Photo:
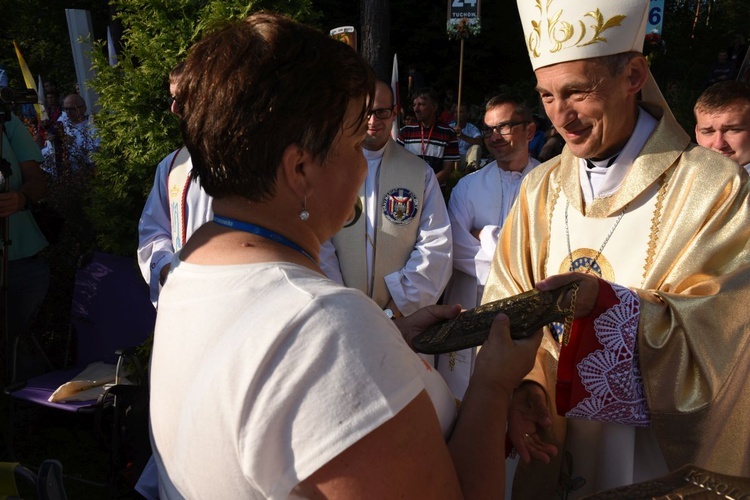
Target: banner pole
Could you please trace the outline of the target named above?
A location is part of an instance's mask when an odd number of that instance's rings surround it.
[[[462,76],[463,72],[464,50],[464,38],[461,38],[460,43],[460,52],[459,73],[458,92],[457,101],[456,124],[460,127],[460,121],[459,123],[460,115],[461,104],[462,94]]]

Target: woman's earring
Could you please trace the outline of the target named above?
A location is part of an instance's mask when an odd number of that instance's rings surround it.
[[[299,214],[299,218],[303,221],[307,221],[309,219],[310,215],[306,208],[306,196],[303,200],[303,206],[302,210]]]

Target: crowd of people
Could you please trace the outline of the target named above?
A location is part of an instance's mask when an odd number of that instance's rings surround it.
[[[0,213],[8,227],[8,237],[3,246],[3,257],[8,259],[7,288],[8,301],[2,312],[7,342],[2,351],[6,357],[4,381],[22,380],[49,369],[49,362],[36,338],[30,335],[30,327],[44,300],[50,285],[50,269],[40,254],[59,233],[59,227],[52,227],[47,223],[51,221],[38,211],[39,203],[47,201],[53,194],[50,188],[54,183],[71,177],[88,178],[93,173],[94,165],[92,156],[98,149],[99,139],[84,101],[77,93],[70,94],[61,102],[56,85],[48,81],[40,91],[45,92],[44,107],[45,114],[40,114],[34,104],[14,102],[18,91],[12,90],[4,95],[12,96],[0,108],[3,133],[2,160],[8,162],[9,170],[4,172],[0,195]],[[72,201],[78,193],[69,188],[63,196]],[[0,87],[8,87],[10,83],[3,72]],[[58,226],[61,222],[56,213],[53,225]]]
[[[561,52],[543,38],[528,48],[546,118],[535,116],[521,99],[506,95],[491,96],[477,115],[464,105],[446,113],[441,97],[410,73],[412,115],[394,139],[390,134],[398,112],[389,84],[375,79],[356,53],[313,30],[274,15],[256,15],[203,39],[190,51],[180,80],[170,89],[181,114],[185,145],[162,162],[140,224],[140,262],[158,312],[151,377],[153,467],[148,497],[321,495],[336,498],[407,496],[446,498],[456,495],[525,498],[575,497],[659,477],[687,463],[734,475],[749,475],[750,438],[733,408],[747,399],[746,317],[727,311],[747,289],[750,194],[746,167],[750,142],[750,95],[746,84],[726,81],[708,89],[695,105],[697,147],[675,121],[641,53],[647,2],[632,2],[608,37]],[[534,289],[549,290],[574,282],[578,291],[565,299],[576,309],[572,326],[552,325],[527,342],[511,341],[502,314],[484,346],[438,356],[417,355],[408,341],[427,325],[467,308]],[[205,95],[231,88],[219,108],[248,110],[244,122],[230,121]],[[570,9],[571,20],[596,7],[598,0],[588,0]],[[519,5],[525,29],[534,30],[535,10]],[[238,49],[231,58],[214,58],[228,42]],[[732,430],[730,437],[710,424],[719,417]],[[464,175],[451,190],[445,188],[456,170]],[[285,117],[288,108],[303,118],[292,125]],[[161,234],[163,256],[155,253],[155,233]],[[315,85],[319,78],[337,82],[334,87]],[[512,443],[506,461],[505,432]],[[294,44],[307,44],[304,57]]]
[[[353,49],[303,24],[272,13],[255,14],[202,37],[170,74],[170,111],[179,116],[184,144],[160,161],[139,224],[138,262],[158,313],[150,371],[152,460],[137,488],[147,498],[286,498],[292,496],[336,498],[576,498],[657,478],[688,464],[729,475],[750,476],[750,434],[742,410],[750,402],[748,317],[738,306],[750,292],[750,85],[725,78],[705,89],[695,104],[695,144],[678,124],[652,76],[643,49],[649,0],[636,0],[615,6],[596,0],[560,0],[562,21],[574,32],[594,10],[602,17],[600,31],[575,33],[562,42],[538,27],[555,19],[540,5],[519,0],[518,8],[543,112],[536,114],[516,95],[492,95],[480,106],[456,105],[452,95],[438,95],[412,66],[409,72],[409,117],[394,138],[391,131],[399,112],[392,90]],[[73,93],[60,102],[55,88],[45,89],[51,121],[26,127],[14,115],[4,127],[3,150],[15,173],[0,206],[15,231],[11,273],[47,273],[35,256],[46,244],[26,209],[44,195],[43,169],[56,176],[62,167],[91,172],[98,139],[82,97]],[[574,312],[569,322],[549,325],[525,340],[511,340],[508,317],[497,316],[488,340],[479,348],[432,356],[415,353],[410,341],[428,326],[481,304],[534,290],[548,291],[573,283],[578,286],[564,300]]]
[[[400,120],[408,127],[415,127],[424,120],[417,118],[417,107],[414,102],[418,98],[422,101],[427,101],[435,110],[436,121],[442,127],[453,128],[458,144],[458,163],[450,166],[452,171],[462,176],[477,170],[492,161],[492,153],[485,143],[481,130],[487,103],[498,94],[488,95],[482,105],[468,104],[464,101],[459,105],[450,91],[441,93],[429,87],[422,86],[416,91],[412,91],[406,101],[412,104],[405,109],[400,109]],[[558,134],[547,117],[534,113],[531,118],[534,122],[535,132],[528,146],[530,156],[542,163],[558,155],[565,143],[563,138]],[[522,98],[514,94],[502,94],[509,98],[522,102]],[[403,145],[405,140],[412,144],[417,140],[413,137],[400,138]],[[419,104],[420,115],[424,114],[424,104]],[[417,154],[422,154],[415,146],[410,149]],[[410,133],[410,129],[405,127],[406,134]],[[432,141],[434,146],[440,142]]]
[[[83,171],[92,173],[94,169],[93,154],[99,150],[100,139],[93,121],[93,115],[89,114],[86,102],[78,92],[67,94],[62,101],[56,83],[48,80],[39,91],[43,108],[38,108],[31,104],[22,104],[13,110],[26,126],[43,155],[41,166],[43,170],[54,176],[65,175],[70,172]]]

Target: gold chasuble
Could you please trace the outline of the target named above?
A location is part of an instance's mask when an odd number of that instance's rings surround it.
[[[368,238],[366,224],[368,207],[364,183],[360,188],[359,196],[363,212],[356,222],[338,232],[332,239],[345,285],[362,291],[373,299],[381,308],[385,307],[391,298],[384,277],[403,268],[414,248],[418,235],[425,190],[425,170],[423,161],[403,148],[394,141],[389,139],[381,160],[378,181],[378,198],[375,228],[375,236],[372,241]],[[371,273],[372,279],[369,287],[367,281],[367,244],[374,247]]]
[[[659,122],[615,194],[585,203],[580,189],[579,161],[566,147],[561,155],[534,169],[525,179],[518,198],[503,229],[483,298],[483,303],[527,291],[544,278],[597,260],[597,272],[605,279],[631,289],[639,295],[638,355],[651,420],[650,435],[654,436],[670,471],[690,463],[720,473],[750,477],[750,310],[750,188],[746,172],[720,155],[692,144],[669,111],[644,106]],[[555,498],[559,479],[569,473],[565,451],[583,443],[566,443],[566,432],[571,441],[583,438],[554,408],[559,344],[547,328],[535,365],[527,379],[538,383],[546,390],[554,425],[544,438],[558,446],[558,455],[549,466],[534,460],[529,466],[519,465],[513,485],[514,498]],[[603,240],[612,237],[602,249]]]

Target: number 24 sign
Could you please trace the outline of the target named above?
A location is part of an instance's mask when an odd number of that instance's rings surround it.
[[[479,18],[479,0],[448,0],[448,19],[473,18]]]

